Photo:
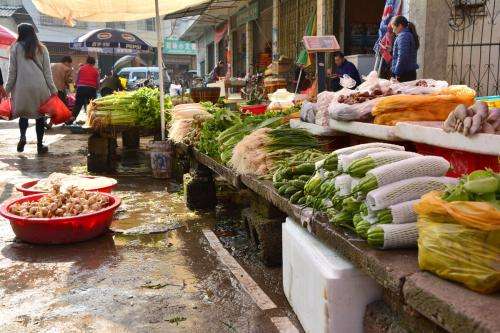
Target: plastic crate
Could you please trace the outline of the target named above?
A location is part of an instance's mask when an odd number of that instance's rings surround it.
[[[496,172],[500,172],[500,156],[496,156],[472,153],[463,151],[438,147],[425,144],[416,143],[415,145],[418,153],[425,155],[429,155],[440,156],[449,161],[452,166],[452,168],[446,176],[455,177],[459,177],[463,175],[479,169],[489,168]]]

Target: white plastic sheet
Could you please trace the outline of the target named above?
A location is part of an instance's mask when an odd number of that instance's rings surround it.
[[[140,20],[155,17],[155,0],[80,0],[76,1],[60,0],[32,0],[37,9],[44,14],[65,20],[69,24],[73,24],[77,21],[104,22]],[[165,15],[196,5],[206,2],[208,0],[185,0],[181,1],[169,0],[159,0],[159,15]]]

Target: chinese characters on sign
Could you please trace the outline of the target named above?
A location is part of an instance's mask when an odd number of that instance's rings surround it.
[[[166,38],[164,41],[164,53],[167,54],[173,54],[192,55],[196,55],[196,45],[193,43],[182,41],[176,38]]]

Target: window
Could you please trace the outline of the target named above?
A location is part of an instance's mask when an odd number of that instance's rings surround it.
[[[59,26],[63,27],[64,26],[68,26],[63,20],[56,18],[40,13],[40,24],[44,26]],[[87,28],[87,23],[85,22],[77,22],[75,26],[75,28]]]
[[[145,30],[148,31],[156,31],[156,25],[155,20],[156,19],[153,18],[145,20]]]
[[[126,26],[125,22],[107,22],[106,24],[106,28],[117,29],[125,30],[125,26]]]
[[[133,75],[132,79],[145,79],[147,75],[146,76],[146,72],[134,72]]]

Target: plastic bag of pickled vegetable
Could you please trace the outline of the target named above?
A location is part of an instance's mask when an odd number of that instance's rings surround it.
[[[449,202],[442,198],[440,192],[432,192],[423,196],[421,200],[414,208],[419,215],[417,225],[419,233],[418,245],[419,249],[419,265],[421,269],[433,272],[441,277],[462,283],[472,290],[483,293],[490,293],[500,290],[500,212],[491,202],[455,201]]]

